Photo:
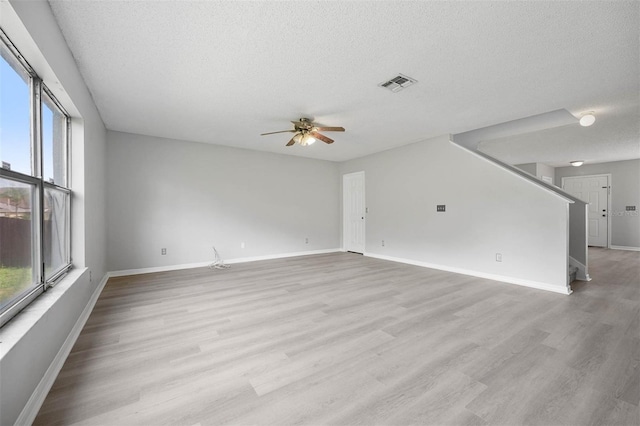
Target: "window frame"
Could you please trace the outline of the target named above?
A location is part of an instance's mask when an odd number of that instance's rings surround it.
[[[28,288],[15,296],[13,302],[4,307],[0,312],[0,327],[8,321],[36,298],[45,291],[45,287],[41,281],[41,277],[40,268],[36,267],[41,263],[41,249],[32,245],[32,273],[33,281]],[[32,233],[31,238],[33,242],[39,241],[41,208],[40,207],[40,179],[17,172],[0,168],[0,176],[4,179],[29,185],[34,187],[34,192],[31,207],[31,213],[32,217],[31,221]]]
[[[64,142],[62,146],[62,156],[64,163],[63,168],[65,177],[63,185],[57,182],[52,183],[45,180],[44,173],[44,165],[43,163],[42,176],[44,182],[50,184],[62,189],[68,189],[70,186],[70,170],[69,151],[71,128],[71,120],[69,115],[54,95],[46,85],[42,84],[42,93],[40,106],[47,101],[43,100],[45,95],[52,104],[52,105],[61,115],[65,117],[64,134]],[[42,147],[43,142],[39,145]],[[41,131],[41,137],[43,132]]]
[[[72,192],[70,189],[47,182],[42,181],[43,183],[42,194],[43,196],[42,209],[40,213],[42,217],[42,224],[43,240],[42,245],[43,253],[42,257],[43,273],[42,271],[45,289],[53,287],[60,278],[66,274],[71,267],[71,231],[70,227],[71,223],[71,204]],[[62,266],[53,271],[48,278],[45,270],[46,264],[44,258],[44,196],[45,189],[50,189],[62,192],[66,194],[66,200],[65,205],[66,209],[65,224],[65,230],[67,231],[64,245],[66,257],[65,262]]]
[[[31,173],[28,174],[0,167],[0,177],[6,180],[30,185],[34,188],[31,211],[32,231],[31,239],[32,249],[32,283],[28,288],[10,298],[8,304],[0,310],[0,328],[49,288],[54,286],[72,267],[71,248],[71,206],[73,195],[71,190],[70,157],[71,117],[59,102],[0,27],[0,47],[10,58],[3,57],[18,74],[26,75],[28,79],[30,103],[30,155]],[[49,277],[46,276],[44,231],[45,227],[45,188],[66,193],[64,224],[65,228],[64,257],[62,266],[53,271]],[[62,150],[64,181],[62,185],[45,181],[44,172],[42,107],[45,96],[64,118]],[[16,70],[16,65],[22,69]]]

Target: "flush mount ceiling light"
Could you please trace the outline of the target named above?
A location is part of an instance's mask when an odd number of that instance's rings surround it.
[[[580,125],[584,127],[586,127],[590,126],[594,123],[596,119],[594,114],[592,113],[594,112],[590,112],[583,114],[579,121]]]
[[[575,167],[578,167],[584,164],[584,161],[571,161],[570,164]]]

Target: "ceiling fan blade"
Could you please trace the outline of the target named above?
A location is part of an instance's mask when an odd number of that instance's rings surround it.
[[[331,144],[335,141],[321,134],[316,132],[317,131],[313,131],[309,133],[309,134],[315,138],[324,142],[328,144]]]
[[[287,146],[291,146],[295,144],[295,141],[293,137],[286,145]]]
[[[316,130],[323,131],[339,131],[343,132],[346,130],[342,127],[315,127]]]
[[[272,134],[283,133],[296,132],[296,130],[288,130],[284,131],[281,131],[271,132],[260,134],[263,135],[268,135]]]

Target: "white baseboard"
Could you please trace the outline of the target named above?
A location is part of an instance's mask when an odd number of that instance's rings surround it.
[[[620,250],[635,251],[640,251],[640,247],[622,246],[616,246],[612,245],[611,247],[610,245],[610,249]]]
[[[205,267],[211,264],[212,260],[207,262],[192,263],[186,264],[170,265],[166,266],[154,267],[141,268],[125,270],[113,271],[109,272],[109,277],[117,277],[135,275],[179,270],[196,268]]]
[[[549,291],[567,295],[572,293],[571,288],[557,286],[546,283],[499,275],[446,266],[413,260],[371,253],[364,253],[365,256],[402,263],[450,272],[498,281]]]
[[[109,277],[108,272],[101,280],[69,334],[36,388],[31,395],[17,419],[14,425],[31,425],[34,421],[46,397],[54,383],[68,356],[91,313]]]
[[[116,271],[109,272],[109,277],[117,277],[142,274],[180,270],[205,267],[209,266],[214,261],[212,261],[185,264],[172,265],[157,267],[142,268]],[[285,253],[269,255],[239,258],[224,260],[224,263],[229,264],[236,264],[241,263],[276,259],[292,257],[340,252],[340,248],[336,248],[332,249],[325,249],[299,252]]]
[[[323,254],[339,252],[341,250],[338,248],[331,249],[327,249],[299,252],[280,254],[260,256],[239,258],[226,260],[225,263],[232,264],[250,262],[283,258],[302,256]]]

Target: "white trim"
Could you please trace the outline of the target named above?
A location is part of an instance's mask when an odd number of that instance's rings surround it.
[[[74,345],[91,313],[110,275],[108,272],[101,280],[75,324],[58,352],[22,410],[15,423],[17,425],[31,425],[35,419],[39,411]]]
[[[203,262],[155,267],[132,269],[127,270],[113,271],[109,273],[109,277],[117,277],[142,274],[180,270],[187,269],[206,267],[210,265],[213,261],[206,261],[208,262]],[[338,252],[342,250],[339,248],[334,248],[332,249],[326,249],[298,252],[277,254],[239,258],[224,260],[225,264],[233,264],[258,261],[284,258],[301,256],[322,254]]]
[[[607,177],[608,184],[607,197],[607,237],[607,248],[611,248],[612,222],[612,218],[611,214],[612,208],[612,192],[613,194],[612,173],[606,174],[584,175],[565,176],[561,178],[561,182],[562,188],[564,191],[565,183],[565,179],[580,178],[588,178],[603,177]],[[588,222],[587,225],[587,245],[588,243]],[[588,207],[589,203],[585,202]]]
[[[612,214],[611,216],[612,208],[612,198],[613,190],[612,173],[607,174],[608,180],[608,184],[609,188],[608,189],[607,224],[608,228],[607,247],[611,247],[612,231]]]
[[[569,264],[570,266],[574,266],[579,269],[578,270],[576,274],[576,279],[578,280],[587,281],[591,281],[591,278],[588,273],[588,267],[575,259],[574,257],[568,256],[569,260]]]
[[[617,250],[636,251],[640,251],[640,247],[624,246],[623,246],[612,245],[608,248]]]
[[[109,273],[110,277],[118,277],[151,273],[172,271],[179,270],[196,268],[209,266],[213,262],[211,261],[204,262],[172,265],[156,267],[152,267],[132,269],[124,270],[112,271]]]
[[[542,113],[509,121],[480,128],[452,135],[456,142],[466,147],[475,148],[485,141],[499,139],[503,139],[527,133],[535,132],[578,123],[578,119],[572,114],[564,108]]]
[[[570,265],[571,261],[570,250],[570,208],[570,204],[566,203],[566,223],[565,225],[566,229],[565,250],[566,254],[565,254],[567,261],[566,274],[566,286],[570,289],[571,283],[570,276],[569,271],[570,273]]]
[[[435,269],[493,280],[539,289],[567,295],[573,293],[570,288],[563,288],[552,284],[522,279],[511,277],[485,273],[481,272],[435,264],[408,259],[399,258],[395,257],[370,253],[364,253],[365,256],[385,260],[413,265],[428,268]]]
[[[559,198],[568,203],[574,203],[577,201],[583,202],[583,201],[567,193],[562,189],[543,181],[532,175],[511,165],[505,163],[481,151],[471,149],[456,142],[450,139],[451,144],[477,157],[494,166],[506,171],[519,178]]]
[[[225,263],[232,264],[250,262],[276,259],[302,256],[323,254],[339,252],[341,250],[338,248],[334,248],[330,249],[325,249],[299,252],[279,254],[250,257],[232,259],[225,261]]]
[[[347,177],[362,176],[362,179],[364,190],[362,195],[364,199],[365,208],[365,212],[363,212],[365,219],[367,214],[366,201],[366,178],[365,171],[363,170],[361,171],[347,173],[342,175],[342,183],[341,187],[342,195],[342,245],[343,251],[347,251],[346,248],[348,246],[347,239],[348,241],[347,234],[346,223],[348,223],[349,219],[347,216],[347,210],[345,206],[345,183]],[[366,247],[366,219],[365,220],[365,229],[363,235],[363,245],[362,250],[365,251]]]

